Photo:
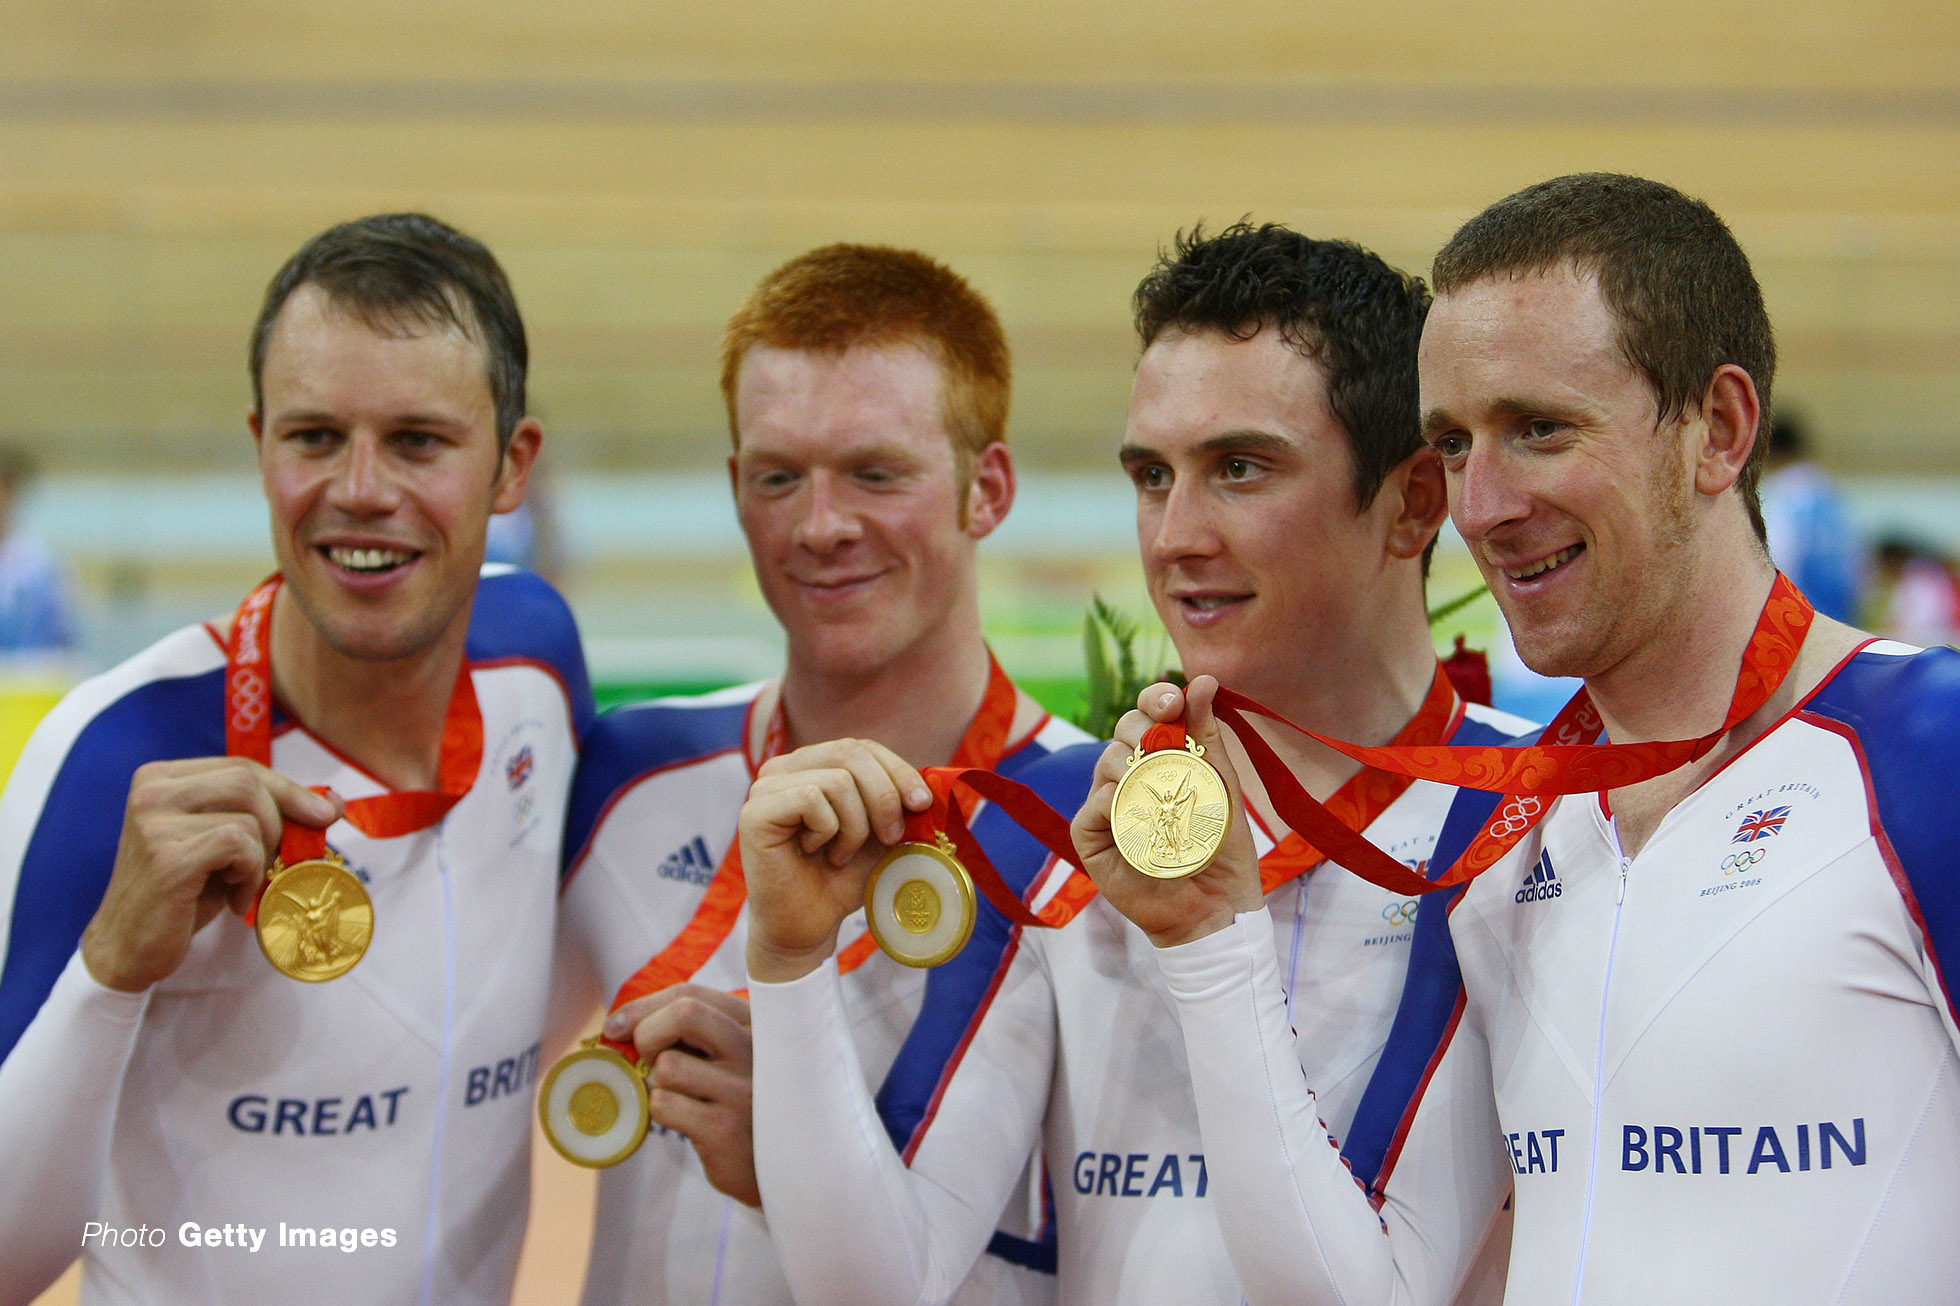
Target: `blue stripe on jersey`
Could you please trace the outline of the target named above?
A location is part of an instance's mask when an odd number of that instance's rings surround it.
[[[112,870],[133,771],[148,761],[224,755],[222,668],[197,675],[149,682],[110,704],[80,730],[51,786],[26,849],[19,874],[4,966],[0,966],[0,1059],[7,1055],[41,1006],[99,904]],[[547,582],[526,572],[504,572],[479,579],[466,649],[471,660],[532,659],[553,666],[566,687],[574,723],[581,729],[592,718],[592,701],[576,629],[567,607]]]
[[[567,692],[575,735],[583,740],[595,717],[594,702],[575,621],[565,601],[549,583],[537,575],[519,570],[496,570],[479,578],[467,639],[466,655],[472,662],[514,658],[538,661],[555,669]]]
[[[689,699],[666,703],[651,703],[616,708],[599,717],[585,737],[567,810],[567,826],[562,847],[561,879],[582,858],[599,820],[615,797],[649,772],[740,747],[750,700],[701,707]]]
[[[1341,1152],[1352,1173],[1372,1192],[1406,1112],[1412,1108],[1424,1076],[1450,1028],[1461,989],[1461,978],[1447,917],[1467,885],[1425,897],[1414,928],[1407,979],[1387,1043],[1345,1138]],[[1499,804],[1503,795],[1460,788],[1453,800],[1430,861],[1433,875],[1440,876],[1456,863]],[[1467,719],[1449,742],[1464,745],[1520,745],[1531,741],[1532,735],[1512,738],[1486,724]]]
[[[972,937],[956,958],[928,972],[922,1008],[876,1096],[877,1111],[901,1155],[912,1140],[953,1057],[984,1013],[981,1007],[1016,928],[982,895]],[[1093,771],[1105,745],[1085,742],[1050,753],[1031,743],[1003,760],[995,770],[1034,789],[1052,808],[1072,816],[1090,791]],[[998,808],[990,805],[974,824],[974,834],[1009,887],[1023,896],[1048,860],[1048,850]],[[1036,1242],[995,1231],[987,1253],[1028,1269],[1054,1274],[1058,1257],[1054,1223],[1046,1220]]]
[[[993,1234],[985,1252],[1011,1264],[1052,1275],[1058,1271],[1058,1245],[1052,1222],[1044,1228],[1042,1241],[1033,1241],[998,1231]]]
[[[224,754],[222,668],[198,675],[154,681],[134,689],[101,711],[80,731],[60,765],[28,843],[18,877],[6,959],[0,971],[0,1060],[10,1053],[66,965],[101,900],[113,868],[126,801],[134,771],[147,762]]]
[[[1960,846],[1951,814],[1954,781],[1960,750],[1960,653],[1943,648],[1908,656],[1865,653],[1855,656],[1805,704],[1806,712],[1838,721],[1854,732],[1868,767],[1881,825],[1901,865],[1917,905],[1930,950],[1942,969],[1945,962],[1960,964],[1960,878],[1955,872]],[[1948,991],[1949,1002],[1960,996]]]
[[[972,938],[958,956],[928,973],[923,1007],[876,1096],[879,1113],[896,1148],[903,1153],[925,1115],[946,1068],[969,1033],[1015,927],[982,895]],[[1053,808],[1071,816],[1087,796],[1102,744],[1079,744],[1047,754],[1031,746],[1002,761],[999,772],[1033,788]],[[996,806],[989,806],[975,823],[974,833],[1005,882],[1016,892],[1024,895],[1050,856],[1044,847]]]

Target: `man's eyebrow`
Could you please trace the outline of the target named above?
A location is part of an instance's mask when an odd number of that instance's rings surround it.
[[[1200,444],[1200,450],[1209,453],[1244,452],[1277,455],[1298,452],[1297,442],[1275,433],[1256,429],[1242,429],[1227,432],[1211,437]]]
[[[345,420],[339,415],[321,410],[297,409],[277,412],[270,415],[271,423],[281,427],[304,426],[339,427]],[[391,417],[387,424],[391,429],[410,427],[455,429],[467,427],[467,419],[430,413],[411,412]]]
[[[1542,414],[1548,411],[1548,404],[1507,397],[1494,400],[1483,405],[1483,410],[1494,416],[1513,417],[1531,414]],[[1463,424],[1445,409],[1432,407],[1424,413],[1421,426],[1422,433],[1426,436],[1440,430],[1458,426]]]
[[[1208,438],[1196,446],[1199,452],[1207,454],[1230,453],[1260,453],[1276,456],[1299,451],[1297,443],[1281,435],[1257,429],[1244,429],[1225,432]],[[1119,462],[1126,467],[1163,458],[1161,452],[1149,447],[1135,444],[1124,444],[1119,451]]]

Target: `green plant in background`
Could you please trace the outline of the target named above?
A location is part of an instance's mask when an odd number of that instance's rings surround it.
[[[1115,610],[1096,594],[1083,626],[1086,679],[1084,708],[1074,717],[1075,723],[1098,740],[1112,737],[1117,720],[1134,705],[1142,689],[1160,676],[1154,670],[1147,679],[1141,671],[1135,647],[1140,633],[1138,620]],[[1482,584],[1427,611],[1431,629],[1488,593],[1486,585]],[[1162,677],[1182,685],[1183,675],[1174,668],[1161,672]],[[1165,636],[1159,635],[1153,666],[1163,661]]]
[[[1134,705],[1141,690],[1158,677],[1154,671],[1148,680],[1141,672],[1135,646],[1140,633],[1138,621],[1112,608],[1097,594],[1084,621],[1083,632],[1086,671],[1085,704],[1074,722],[1097,739],[1109,739],[1119,718]],[[1158,635],[1155,663],[1162,662],[1164,636]],[[1162,673],[1181,684],[1183,679],[1174,670]]]

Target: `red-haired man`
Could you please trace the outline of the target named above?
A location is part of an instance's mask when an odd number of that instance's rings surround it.
[[[918,766],[961,760],[1011,774],[1084,735],[1049,716],[1001,675],[982,638],[976,580],[976,545],[1004,519],[1014,497],[1013,465],[1003,438],[1010,390],[1008,349],[993,310],[956,274],[916,252],[838,244],[805,254],[767,276],[730,322],[723,341],[723,386],[735,447],[729,465],[736,506],[762,592],[787,635],[787,665],[779,678],[697,698],[662,700],[608,715],[593,731],[575,789],[566,846],[571,865],[564,912],[574,954],[608,994],[658,953],[667,976],[693,978],[621,1008],[606,1027],[652,1060],[650,1105],[657,1129],[635,1155],[604,1174],[586,1301],[790,1302],[758,1203],[750,1131],[750,1060],[745,987],[746,913],[734,847],[737,814],[759,765],[782,751],[845,736],[871,737]],[[963,1029],[995,962],[977,940],[933,984],[870,947],[861,917],[846,924],[840,956],[855,1012],[856,1051],[895,1138],[917,1117],[948,1052],[930,1031]],[[1039,1301],[1052,1297],[1052,1252],[1033,1240],[1033,1225],[1001,1236],[967,1282],[962,1301]]]

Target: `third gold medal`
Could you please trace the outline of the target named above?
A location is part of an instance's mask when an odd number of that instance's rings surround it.
[[[1188,738],[1181,724],[1152,726],[1132,757],[1112,799],[1111,824],[1115,843],[1126,861],[1141,873],[1159,879],[1182,878],[1199,872],[1217,852],[1231,823],[1230,799],[1221,775],[1203,756],[1204,748]]]
[[[973,882],[944,832],[894,845],[885,853],[872,872],[866,888],[867,923],[880,948],[900,963],[919,968],[938,966],[958,953],[968,940],[976,920],[977,902]]]

